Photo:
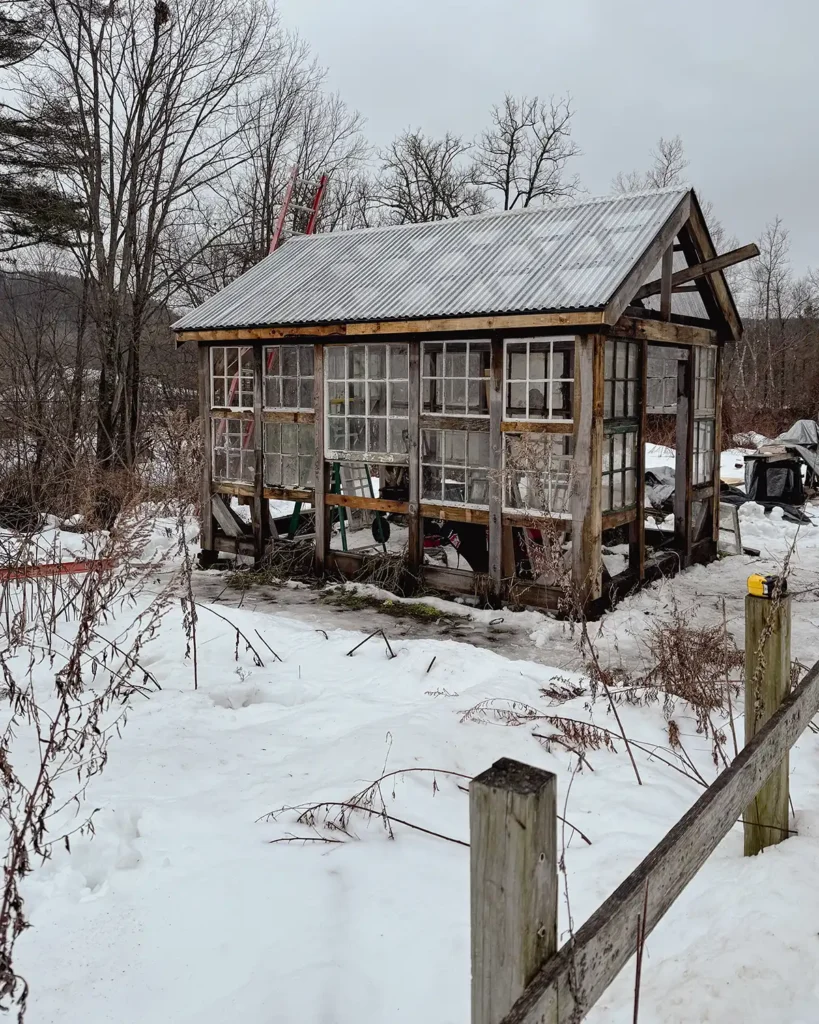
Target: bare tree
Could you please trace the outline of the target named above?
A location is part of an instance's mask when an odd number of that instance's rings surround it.
[[[474,183],[472,168],[464,161],[472,147],[459,136],[449,133],[438,139],[425,136],[421,131],[407,131],[399,135],[381,155],[381,165],[377,188],[379,205],[383,208],[389,221],[395,223],[417,223],[479,213],[488,208],[488,199],[482,187]]]
[[[168,291],[160,260],[164,235],[177,223],[191,216],[198,200],[245,157],[238,140],[249,113],[247,100],[250,87],[275,64],[281,43],[274,15],[263,0],[185,0],[173,10],[162,0],[147,8],[137,0],[102,6],[89,0],[48,0],[51,29],[36,57],[36,77],[25,64],[17,70],[32,79],[33,102],[40,103],[55,93],[63,96],[75,119],[76,170],[59,177],[66,196],[82,201],[88,233],[78,232],[74,250],[78,266],[90,276],[89,312],[99,365],[97,454],[102,465],[134,464],[139,431],[142,340]]]
[[[569,97],[542,101],[537,96],[516,98],[507,93],[502,104],[494,106],[491,113],[492,126],[483,133],[478,149],[474,171],[476,185],[500,194],[503,209],[527,207],[532,203],[571,197],[579,190],[577,176],[565,180],[564,175],[567,162],[580,152],[571,137],[573,111]]]
[[[663,188],[681,184],[683,180],[683,172],[688,165],[688,161],[685,157],[681,136],[677,135],[670,139],[660,138],[656,149],[652,152],[653,164],[646,172],[640,172],[635,170],[625,173],[619,171],[612,183],[612,190],[616,193],[622,194]]]

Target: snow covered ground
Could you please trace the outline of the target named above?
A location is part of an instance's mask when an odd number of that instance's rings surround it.
[[[249,637],[265,663],[260,667],[226,622],[200,612],[200,689],[195,689],[178,605],[169,611],[139,660],[161,681],[162,690],[136,703],[121,738],[112,742],[108,767],[89,789],[85,810],[98,807],[95,838],[76,836],[27,880],[24,890],[32,926],[19,940],[17,967],[31,984],[28,1024],[290,1024],[385,1024],[389,1022],[464,1024],[469,1018],[468,824],[466,780],[505,755],[556,771],[566,816],[592,843],[566,829],[566,879],[575,929],[603,901],[703,791],[698,784],[645,752],[635,751],[644,785],[638,787],[623,747],[588,753],[590,768],[571,776],[576,759],[558,747],[550,754],[532,733],[549,727],[461,720],[481,700],[516,700],[615,730],[602,700],[589,707],[587,693],[554,708],[538,691],[554,681],[584,683],[569,627],[535,612],[506,613],[497,653],[473,644],[404,634],[400,622],[369,610],[338,613],[328,606],[296,604],[302,592],[281,590],[271,603],[224,593],[216,607]],[[730,833],[647,942],[640,1003],[640,1024],[742,1021],[805,1024],[819,1019],[819,736],[806,732],[791,755],[795,837],[755,859],[743,859],[741,826]],[[740,556],[693,569],[627,599],[595,628],[602,657],[636,670],[646,657],[645,631],[678,605],[704,624],[722,621],[723,608],[740,646],[745,578],[752,571],[775,571],[795,536],[793,656],[808,665],[819,657],[819,527],[796,529],[745,505],[741,512],[745,541],[763,552],[759,560]],[[381,821],[352,816],[354,838],[297,824],[295,810],[265,821],[264,815],[282,806],[349,799],[387,771],[434,768],[395,776],[381,786],[389,814],[449,839],[394,824],[390,839]],[[621,708],[627,734],[668,757],[666,720],[659,706]],[[587,1019],[603,1023],[632,1021],[633,969],[627,968]],[[707,740],[696,733],[693,716],[680,704],[675,713],[687,751],[707,781],[717,776]],[[488,632],[499,615],[438,602],[438,608],[472,617],[475,628]],[[113,638],[148,600],[143,595],[134,608],[117,609],[103,631]],[[216,574],[197,574],[201,602],[213,604]],[[376,637],[348,655],[368,632],[383,625],[397,657]],[[320,835],[344,842],[272,843],[276,839]],[[561,896],[561,939],[568,936],[569,915]]]

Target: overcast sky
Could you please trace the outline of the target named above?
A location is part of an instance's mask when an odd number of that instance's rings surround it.
[[[329,84],[366,117],[369,140],[381,146],[406,126],[436,134],[451,130],[471,138],[487,123],[487,110],[507,92],[543,95],[571,93],[575,104],[574,137],[584,153],[573,165],[591,194],[605,194],[616,171],[647,167],[657,137],[681,135],[689,161],[687,177],[741,244],[756,238],[767,221],[779,215],[790,230],[792,262],[796,271],[819,266],[819,51],[819,5],[812,0],[690,0],[685,4],[661,0],[301,0],[278,0],[286,26],[296,28],[329,71]]]

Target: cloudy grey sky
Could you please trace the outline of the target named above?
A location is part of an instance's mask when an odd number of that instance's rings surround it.
[[[610,0],[278,0],[286,26],[296,28],[329,71],[329,84],[366,117],[369,139],[380,146],[406,126],[440,134],[449,129],[471,138],[486,124],[488,108],[507,91],[545,96],[571,92],[576,109],[574,135],[583,152],[574,167],[591,194],[606,193],[616,171],[647,167],[657,137],[681,135],[689,158],[688,177],[701,196],[712,201],[727,230],[743,243],[757,237],[766,222],[780,215],[790,231],[793,268],[819,267],[819,50],[819,5],[810,0]]]

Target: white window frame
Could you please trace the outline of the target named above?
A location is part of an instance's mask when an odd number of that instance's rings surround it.
[[[329,371],[330,360],[329,355],[330,346],[325,346],[324,399],[325,459],[332,462],[350,462],[405,465],[409,465],[409,452],[377,451],[370,450],[370,420],[383,419],[386,426],[387,448],[390,448],[393,423],[404,423],[409,431],[409,346],[405,343],[361,342],[348,343],[332,346],[332,349],[344,349],[344,379],[331,377]],[[345,443],[350,445],[349,422],[350,418],[364,418],[365,448],[361,450],[354,450],[348,447],[336,449],[330,447],[330,420],[343,417],[330,417],[330,385],[344,383],[344,405]],[[384,384],[386,395],[386,411],[384,415],[373,414],[370,409],[370,383]],[[349,349],[360,347],[364,350],[365,368],[364,376],[351,378],[349,374]],[[405,384],[407,391],[407,411],[402,415],[393,415],[392,404],[392,384]],[[358,416],[350,416],[350,385],[364,385],[365,412]],[[385,351],[385,374],[383,378],[369,376],[370,353],[377,347],[383,347]],[[399,348],[403,348],[407,370],[405,376],[392,376],[392,353]],[[410,440],[407,432],[407,445]]]
[[[503,512],[508,513],[550,519],[571,519],[571,497],[572,467],[574,456],[572,434],[567,433],[503,432]],[[534,444],[541,442],[554,444],[560,442],[570,448],[570,452],[550,453],[547,457],[560,464],[568,465],[568,475],[565,485],[565,507],[562,511],[552,507],[544,508],[525,504],[515,505],[509,499],[512,482],[511,473],[527,474],[526,468],[516,468],[509,465],[508,450],[511,444],[525,437]],[[561,480],[549,473],[544,475],[547,494],[547,502],[551,507],[556,486],[562,486]]]
[[[254,354],[252,346],[232,345],[228,346],[210,346],[209,357],[209,371],[210,403],[211,409],[229,409],[235,411],[250,411],[254,410],[255,368],[253,358]],[[236,349],[238,353],[236,375],[240,404],[232,405],[227,400],[230,382],[233,378],[227,373],[227,361],[226,352],[232,349]],[[216,404],[214,384],[216,376],[214,372],[214,356],[217,350],[222,352],[224,371],[218,376],[225,384],[225,404]],[[241,404],[242,392],[242,367],[245,359],[249,360],[253,373],[249,404]]]
[[[489,419],[489,403],[487,398],[487,412],[472,412],[469,408],[469,386],[471,382],[478,383],[485,389],[489,382],[489,376],[473,377],[469,374],[471,349],[479,344],[481,353],[488,352],[490,356],[490,373],[491,371],[491,342],[487,337],[473,339],[426,342],[421,342],[421,416],[451,416],[455,417]],[[464,376],[446,375],[447,360],[447,348],[455,345],[459,347],[464,346],[465,372]],[[463,381],[465,388],[465,397],[462,409],[450,409],[446,399],[446,381]],[[443,361],[443,372],[441,376],[431,376],[425,373],[427,350],[428,346],[440,347]],[[440,380],[444,392],[441,398],[441,408],[437,410],[425,409],[425,395],[427,383]]]
[[[637,470],[639,435],[638,425],[636,424],[627,430],[613,431],[604,435],[603,464],[601,476],[601,488],[602,492],[601,505],[603,513],[616,512],[634,507],[637,502]],[[614,504],[611,498],[614,492],[614,477],[620,477],[620,504]],[[631,479],[632,493],[631,500],[626,500],[627,488],[627,479]],[[622,445],[615,445],[615,439],[622,439]],[[619,452],[613,453],[615,447],[620,447]],[[612,463],[612,459],[617,459],[617,464]],[[631,445],[626,443],[631,439]]]
[[[311,422],[268,420],[263,423],[263,481],[265,487],[292,490],[312,490],[314,485],[313,481],[315,458],[315,424]],[[286,482],[285,459],[295,460],[295,482]],[[295,439],[295,451],[283,452],[284,443],[282,439],[285,433],[292,433]],[[269,471],[275,459],[279,460],[280,472],[278,481],[272,479],[272,475]],[[278,438],[278,449],[268,447],[268,440],[271,435]],[[302,476],[302,467],[306,467],[306,474]],[[309,444],[305,441],[309,435]]]
[[[253,415],[227,416],[211,415],[212,447],[211,455],[213,480],[218,482],[251,485],[255,483],[255,462],[256,456],[254,440],[255,430],[255,419]],[[226,468],[229,461],[228,452],[239,451],[240,471],[239,476],[221,475],[217,472],[217,453],[225,452]],[[238,447],[225,443],[225,439],[238,435],[240,442]],[[247,475],[242,474],[246,465],[248,469]],[[246,436],[250,441],[249,445],[245,443]],[[224,425],[224,429],[219,430],[220,423]]]
[[[421,501],[428,504],[479,509],[488,509],[489,480],[491,472],[491,440],[487,422],[487,430],[458,430],[422,425],[421,429],[420,448]],[[464,471],[464,494],[467,495],[468,476],[470,471],[482,472],[486,478],[487,500],[483,502],[457,501],[445,497],[446,482],[445,477],[447,471]],[[443,453],[445,448],[446,438],[441,439],[442,454],[440,460],[433,460],[424,454],[424,434],[434,432],[440,434],[464,434],[464,459],[461,463],[453,459],[446,459]],[[487,446],[486,466],[469,462],[469,437],[478,434],[486,434]],[[431,497],[424,489],[424,468],[434,468],[442,470],[441,491],[439,496]]]
[[[576,365],[573,351],[572,356],[573,375],[569,377],[553,377],[554,355],[554,343],[569,343],[573,346],[575,342],[575,335],[514,338],[505,338],[503,349],[503,420],[514,422],[550,422],[569,423],[573,422],[576,397],[574,392]],[[571,416],[553,416],[553,385],[571,383],[572,389]],[[548,345],[548,376],[542,379],[531,377],[531,344]],[[548,394],[548,416],[531,415],[529,408],[530,387],[532,383],[543,384]],[[509,377],[509,346],[526,344],[526,378]],[[526,416],[510,412],[508,406],[509,384],[524,384],[526,388]]]
[[[302,351],[308,350],[313,354],[313,344],[291,345],[279,344],[264,346],[262,356],[263,377],[262,386],[263,408],[267,410],[284,411],[310,412],[314,411],[313,387],[315,376],[315,363],[311,374],[301,374]],[[296,375],[283,373],[283,349],[294,349],[296,356]],[[284,405],[284,380],[295,380],[297,400],[295,405]],[[279,393],[281,401],[277,404],[267,404],[268,390],[267,384],[269,380],[277,380]],[[274,348],[278,350],[279,364],[279,373],[273,374],[268,372],[270,354]],[[310,381],[310,400],[309,405],[302,405],[300,400],[303,381]]]
[[[715,418],[717,399],[716,389],[718,346],[695,346],[694,351],[694,413],[696,417],[705,418]],[[712,401],[710,405],[705,404],[702,397],[708,390],[708,383],[711,383]]]
[[[639,343],[629,339],[615,338],[608,338],[605,343],[604,364],[604,419],[634,420],[638,418],[641,355]],[[619,412],[616,408],[617,388],[618,384],[622,386],[624,410]],[[624,376],[619,372],[617,358],[618,352],[624,350],[626,354],[625,361]]]
[[[692,487],[703,487],[713,483],[714,472],[716,461],[716,422],[714,416],[702,416],[694,420],[692,463]],[[700,447],[700,441],[703,431],[707,432],[710,427],[710,447]],[[698,469],[708,467],[708,472],[700,476]]]

